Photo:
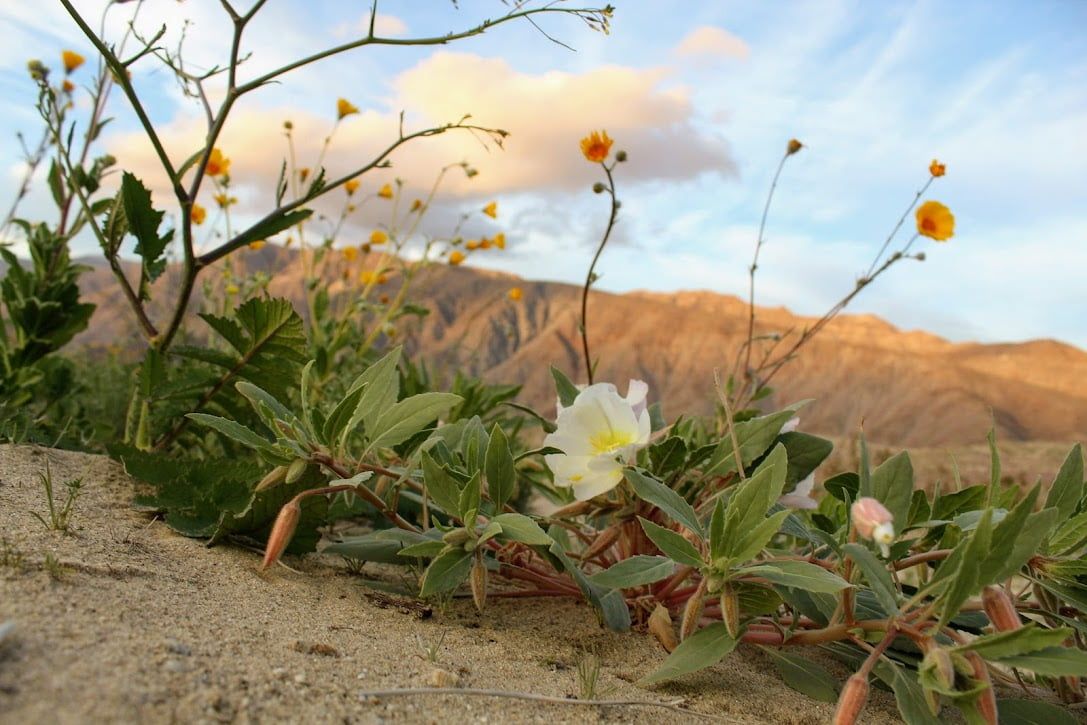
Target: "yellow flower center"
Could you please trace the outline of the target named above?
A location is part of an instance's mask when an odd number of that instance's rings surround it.
[[[634,442],[633,438],[630,434],[622,433],[611,429],[593,435],[590,439],[590,443],[596,455],[611,453]]]

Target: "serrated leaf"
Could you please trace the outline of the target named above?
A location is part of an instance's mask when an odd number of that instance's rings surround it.
[[[640,586],[658,581],[671,575],[675,569],[675,563],[667,557],[642,555],[636,555],[622,560],[608,568],[589,577],[591,582],[610,589],[624,589]]]
[[[145,271],[150,281],[156,279],[163,270],[162,257],[173,234],[171,229],[167,234],[160,236],[158,232],[165,212],[153,209],[150,192],[137,177],[127,171],[122,174],[121,194],[129,232],[138,239],[135,251],[142,259]]]
[[[632,468],[625,468],[624,473],[625,478],[631,485],[639,498],[658,507],[667,515],[701,537],[703,532],[696,513],[689,503],[675,491],[640,470]]]
[[[724,622],[715,622],[705,627],[683,641],[668,657],[658,670],[638,681],[639,685],[644,687],[683,676],[717,664],[736,647],[738,641],[730,635]]]
[[[790,654],[767,647],[760,647],[772,660],[781,677],[789,687],[818,701],[833,703],[838,699],[837,681],[825,668],[808,658]]]
[[[795,407],[735,424],[736,436],[745,470],[749,464],[764,454],[774,442],[786,422],[795,416]],[[706,475],[723,475],[736,470],[735,453],[731,435],[725,435],[720,442],[705,470]]]
[[[1049,547],[1051,552],[1058,555],[1069,555],[1081,549],[1087,542],[1087,510],[1067,521],[1058,528],[1050,540]]]
[[[849,583],[835,574],[817,565],[802,561],[785,560],[765,562],[757,565],[738,569],[733,573],[737,576],[752,576],[766,579],[773,583],[810,592],[825,593],[834,593],[850,587]]]
[[[983,635],[966,644],[955,648],[956,651],[974,651],[986,660],[999,661],[1053,647],[1059,647],[1072,634],[1072,630],[1067,628],[1045,629],[1031,623],[1016,630]]]
[[[678,563],[699,568],[703,563],[700,553],[687,539],[677,532],[660,526],[639,516],[642,528],[651,541],[666,555]]]
[[[229,243],[238,248],[251,242],[265,240],[279,232],[295,226],[312,215],[312,210],[302,209],[284,213],[277,211],[258,222],[253,226],[233,238]]]
[[[1050,647],[1026,654],[1008,657],[1004,657],[999,660],[1003,665],[1032,671],[1037,674],[1055,677],[1072,676],[1079,677],[1087,672],[1087,652],[1077,649],[1061,647]]]

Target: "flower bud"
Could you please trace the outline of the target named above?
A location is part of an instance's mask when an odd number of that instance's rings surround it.
[[[965,655],[972,668],[972,675],[974,680],[987,686],[978,696],[975,706],[979,714],[988,725],[995,725],[999,724],[999,718],[995,694],[986,664],[982,658],[975,652],[967,652]]]
[[[984,588],[982,598],[984,611],[997,632],[1007,632],[1016,630],[1022,627],[1022,623],[1014,605],[1007,593],[1002,587],[990,585]]]
[[[803,144],[797,139],[793,138],[788,141],[787,148],[787,155],[792,155],[798,152],[803,148]]]
[[[30,60],[27,64],[28,71],[32,79],[36,81],[44,81],[48,77],[49,69],[39,60]]]
[[[293,130],[293,122],[289,120],[285,120],[283,124],[283,128],[288,131]]]
[[[854,725],[857,721],[866,704],[869,688],[867,677],[859,674],[854,674],[848,680],[840,694],[836,711],[832,723],[836,725]]]
[[[601,182],[594,183],[592,188],[593,192],[598,194],[604,192],[607,187]]]
[[[283,506],[278,515],[273,526],[267,542],[264,559],[259,567],[262,572],[279,560],[292,538],[301,516],[300,500],[296,497]]]
[[[286,472],[285,481],[288,484],[292,484],[298,481],[303,474],[308,464],[308,460],[301,458],[297,458],[290,464]]]
[[[723,621],[730,636],[734,639],[738,639],[740,631],[740,608],[738,595],[730,584],[726,584],[720,598],[720,603]]]
[[[287,472],[287,468],[283,466],[277,466],[262,478],[255,488],[255,492],[260,492],[278,485],[285,481]]]
[[[443,541],[448,544],[455,546],[463,545],[466,542],[471,538],[471,534],[464,528],[458,528],[445,533],[443,536]]]
[[[680,628],[680,640],[683,641],[693,634],[696,629],[703,610],[703,600],[706,590],[706,580],[702,579],[696,590],[687,601],[684,610]]]
[[[895,539],[893,524],[893,514],[877,500],[869,497],[862,497],[853,503],[851,509],[851,518],[855,529],[860,537],[870,540],[879,545],[885,556],[888,556],[888,547]]]
[[[954,690],[956,674],[955,667],[950,654],[945,648],[938,646],[933,646],[926,653],[920,666],[920,670],[931,674],[933,680],[943,692],[950,692]]]
[[[647,624],[648,629],[657,639],[665,650],[670,653],[678,646],[678,643],[669,611],[666,607],[658,603],[649,618]]]
[[[626,150],[619,150],[616,155],[616,161],[620,163],[627,161],[628,157]]]
[[[478,611],[482,612],[484,608],[487,596],[487,570],[481,556],[477,555],[474,560],[470,576],[470,583],[474,603]]]

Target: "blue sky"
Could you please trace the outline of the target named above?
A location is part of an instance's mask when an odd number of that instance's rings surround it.
[[[470,138],[431,140],[394,158],[395,168],[372,177],[374,185],[400,175],[412,189],[424,189],[440,166],[464,159],[481,171],[471,183],[459,178],[444,189],[430,221],[434,233],[494,197],[501,211],[495,226],[473,221],[480,233],[507,232],[508,253],[474,258],[471,263],[537,278],[580,282],[607,214],[605,199],[589,192],[597,171],[579,156],[576,139],[589,128],[606,127],[632,159],[616,173],[623,210],[616,238],[602,259],[600,287],[616,291],[700,289],[743,295],[755,232],[770,178],[790,136],[807,144],[786,166],[770,216],[759,278],[759,302],[817,316],[851,287],[925,178],[933,156],[947,163],[948,173],[925,194],[949,205],[957,216],[957,235],[947,244],[922,243],[927,261],[903,263],[859,297],[849,311],[877,313],[903,329],[922,328],[956,340],[1017,340],[1049,336],[1087,347],[1087,297],[1080,292],[1087,266],[1087,64],[1087,2],[718,2],[670,4],[641,0],[618,0],[610,36],[591,31],[573,18],[547,17],[541,25],[577,51],[554,44],[525,22],[501,26],[478,38],[439,48],[369,47],[310,67],[246,98],[222,143],[233,160],[242,221],[263,212],[284,151],[279,124],[288,117],[296,124],[300,154],[313,159],[331,122],[336,97],[346,96],[365,111],[339,128],[327,166],[343,171],[386,138],[402,108],[411,127],[473,113],[477,121],[513,132],[505,151],[485,150]],[[0,91],[8,101],[0,137],[35,129],[26,60],[34,56],[54,65],[61,47],[92,53],[58,4],[21,3],[0,10]],[[367,3],[271,2],[252,26],[243,77],[359,34]],[[440,34],[505,12],[499,1],[382,0],[378,8],[386,33],[404,38]],[[139,22],[144,29],[166,23],[172,35],[189,16],[188,56],[196,68],[222,60],[229,30],[217,2],[148,3]],[[179,159],[202,132],[200,111],[152,59],[136,67],[135,82]],[[102,145],[161,190],[145,146],[118,96],[115,122]],[[1,145],[0,200],[10,199],[21,167],[16,144]],[[373,207],[347,227],[347,242],[363,238],[384,213]],[[23,208],[27,215],[48,213],[46,198],[37,194]],[[88,18],[98,18],[102,2],[90,0],[75,3]],[[119,6],[108,25],[116,38],[128,6]]]

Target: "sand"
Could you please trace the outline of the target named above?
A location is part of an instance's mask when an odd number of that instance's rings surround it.
[[[104,457],[21,446],[0,446],[0,626],[11,620],[16,626],[0,644],[0,723],[171,722],[310,722],[363,723],[400,722],[710,722],[696,711],[726,722],[820,723],[830,720],[834,706],[812,700],[786,687],[763,652],[744,645],[717,667],[647,691],[631,683],[655,669],[666,656],[655,640],[642,632],[615,634],[601,628],[587,605],[570,601],[498,600],[480,616],[467,599],[456,599],[443,611],[433,611],[417,602],[375,592],[331,557],[315,555],[287,560],[296,573],[280,567],[264,577],[256,573],[259,554],[234,546],[207,547],[130,508],[133,485],[117,464]],[[578,691],[577,662],[593,651],[601,661],[599,698],[682,703],[689,713],[634,706],[574,706],[451,694],[369,697],[367,691],[425,687],[454,676],[459,688],[494,689],[572,698]],[[37,475],[49,460],[57,490],[67,478],[84,478],[68,534],[48,530],[31,512],[46,513],[45,496]],[[875,691],[865,722],[897,722],[891,697]],[[445,634],[434,664],[426,659],[420,642],[436,643]],[[368,568],[363,575],[394,577],[396,572]],[[49,570],[47,555],[60,563],[59,580]]]

